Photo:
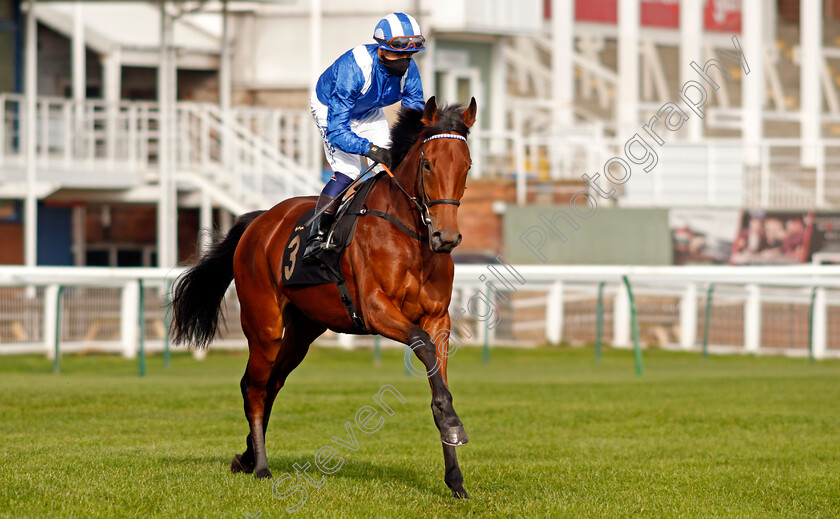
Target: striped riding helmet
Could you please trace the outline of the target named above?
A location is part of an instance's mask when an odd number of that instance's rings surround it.
[[[410,15],[403,13],[393,13],[388,15],[379,21],[376,26],[373,37],[381,49],[402,52],[413,52],[424,50],[425,39],[422,35],[419,25],[415,19]]]

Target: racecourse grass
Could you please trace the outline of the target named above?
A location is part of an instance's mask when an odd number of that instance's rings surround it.
[[[457,448],[470,501],[454,501],[443,482],[442,452],[429,408],[430,397],[426,381],[405,375],[401,351],[387,350],[381,366],[373,366],[371,352],[314,349],[278,396],[268,435],[269,464],[276,478],[307,462],[334,435],[346,436],[344,426],[384,383],[394,385],[407,399],[375,434],[357,432],[358,452],[338,448],[346,463],[319,488],[311,488],[306,502],[295,517],[840,517],[840,362],[762,357],[701,357],[697,354],[646,351],[644,376],[635,376],[631,352],[609,350],[598,365],[591,349],[543,348],[532,350],[495,349],[487,366],[476,349],[461,349],[450,361],[450,383],[456,407],[470,434],[470,445]],[[201,363],[182,353],[174,356],[171,370],[163,370],[161,356],[149,357],[147,377],[138,378],[136,362],[103,355],[64,356],[58,376],[43,357],[0,357],[0,517],[248,517],[284,517],[297,496],[281,501],[272,496],[272,483],[229,471],[231,456],[243,449],[247,429],[238,385],[247,357],[244,352],[213,352]]]

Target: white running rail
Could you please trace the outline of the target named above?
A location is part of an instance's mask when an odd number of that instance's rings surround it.
[[[708,267],[505,266],[497,264],[492,268],[486,265],[457,265],[451,308],[453,334],[465,344],[526,345],[545,343],[590,343],[594,342],[598,286],[604,282],[604,342],[622,348],[631,345],[630,303],[621,278],[627,276],[632,286],[642,343],[672,349],[698,350],[702,342],[706,297],[710,284],[716,285],[712,297],[709,340],[711,353],[733,353],[807,355],[811,315],[813,319],[813,350],[815,358],[840,357],[840,266]],[[138,353],[140,281],[144,288],[145,350],[162,350],[166,322],[163,307],[165,288],[183,269],[38,267],[0,267],[0,354],[29,353],[52,353],[57,337],[62,351],[94,350],[118,352],[130,358]],[[244,348],[245,340],[237,326],[238,305],[231,289],[224,309],[230,329],[216,346]],[[370,337],[339,338],[339,345],[369,344]],[[489,280],[493,280],[494,296],[487,298]],[[335,341],[326,337],[322,344]]]

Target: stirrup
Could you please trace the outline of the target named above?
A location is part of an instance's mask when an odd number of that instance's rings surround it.
[[[308,264],[315,263],[318,253],[329,248],[334,248],[328,245],[327,241],[329,237],[331,229],[336,219],[334,213],[323,212],[311,225],[310,233],[307,239],[302,260]],[[322,194],[322,198],[329,198]],[[316,211],[319,209],[316,205]]]
[[[327,250],[332,250],[336,248],[336,244],[327,242],[330,236],[330,229],[316,229],[312,235],[307,240],[302,258],[304,262],[310,264],[315,262],[320,252]]]
[[[315,234],[312,240],[307,240],[306,246],[302,258],[305,263],[314,263],[319,253],[326,249],[325,242],[326,235],[321,235]]]

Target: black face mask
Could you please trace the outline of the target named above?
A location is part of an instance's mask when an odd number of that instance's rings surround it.
[[[389,75],[401,77],[405,74],[409,66],[411,59],[410,57],[402,58],[394,60],[389,60],[382,57],[379,59]]]

